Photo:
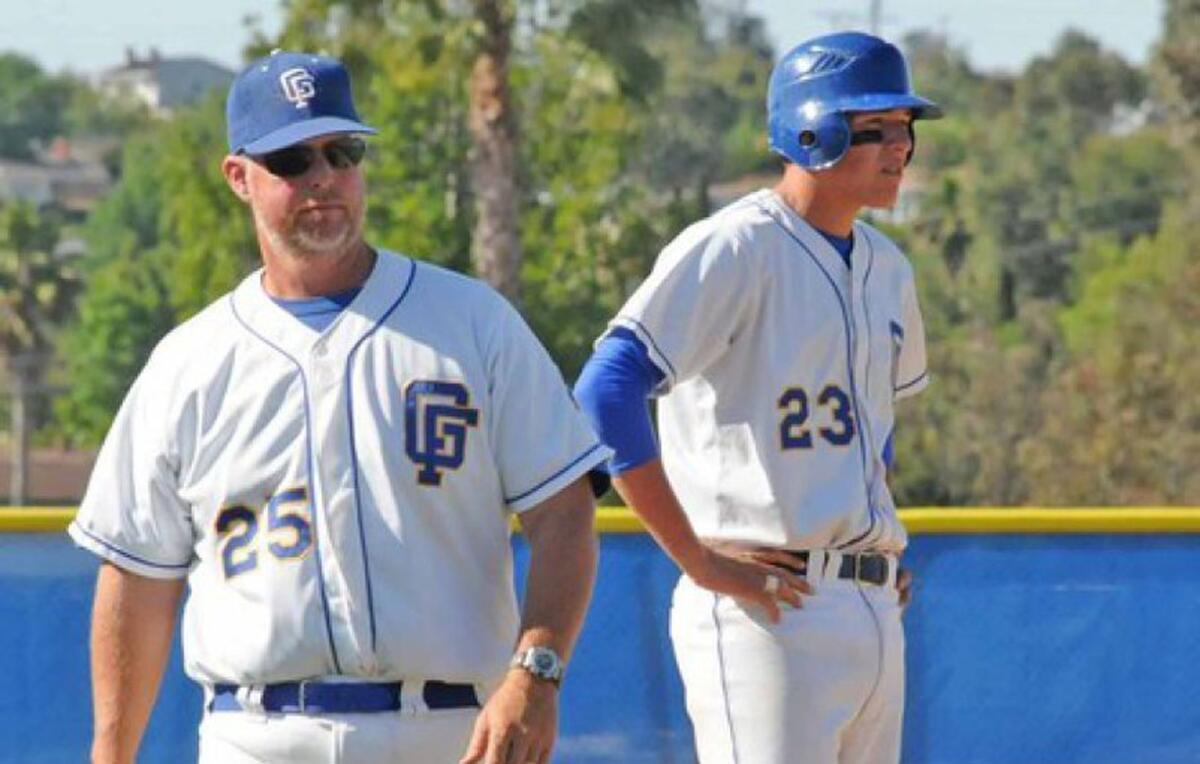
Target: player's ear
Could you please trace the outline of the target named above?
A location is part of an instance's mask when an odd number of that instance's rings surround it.
[[[222,172],[231,190],[244,202],[249,202],[248,175],[249,169],[247,165],[248,161],[244,156],[236,155],[227,155],[222,162]]]

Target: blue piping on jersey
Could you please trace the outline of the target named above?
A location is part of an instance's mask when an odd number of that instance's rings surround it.
[[[232,293],[229,298],[230,307],[235,318],[249,333],[286,358],[296,367],[300,377],[304,399],[306,458],[308,477],[308,491],[313,503],[314,512],[313,535],[313,543],[316,555],[318,581],[328,641],[336,674],[342,673],[336,645],[333,635],[323,571],[320,540],[319,523],[315,522],[320,504],[313,480],[314,475],[312,453],[313,448],[312,441],[310,414],[311,408],[306,377],[302,366],[294,357],[259,333],[242,318],[238,312]]]
[[[722,700],[729,732],[732,760],[733,764],[738,764],[736,738],[731,709],[727,684],[724,654],[722,646],[722,632],[719,615],[719,606],[720,596],[713,593],[713,603],[712,614],[716,635],[716,648]]]
[[[346,384],[346,401],[351,464],[351,470],[353,478],[356,515],[363,563],[366,588],[372,651],[373,657],[377,650],[377,638],[375,614],[373,604],[373,595],[368,552],[365,537],[359,486],[359,471],[354,433],[354,421],[352,397],[352,385]],[[366,340],[375,333],[406,297],[415,279],[417,264],[415,260],[409,259],[411,266],[409,277],[398,298],[383,314],[374,325],[356,342],[347,355],[345,371],[345,379],[350,379],[352,361],[355,353]]]
[[[626,321],[634,325],[644,334],[657,355],[661,357],[666,366],[671,378],[672,384],[678,381],[678,377],[677,373],[666,354],[660,349],[653,336],[645,326],[641,322],[634,318],[627,316],[618,315],[617,319],[621,321]]]
[[[595,444],[565,466],[530,489],[512,497],[506,497],[505,502],[510,504],[516,502],[533,494],[565,473],[604,445],[600,443]]]
[[[134,555],[107,541],[97,536],[77,522],[73,526],[90,539],[99,544],[111,552],[145,566],[167,570],[187,570],[191,565],[191,561],[180,564],[157,563]]]
[[[870,389],[871,376],[870,371],[872,352],[871,320],[867,295],[868,291],[867,286],[873,269],[874,257],[873,245],[870,237],[864,229],[863,234],[868,250],[868,264],[863,280],[861,301],[863,305],[866,322],[866,341],[867,353],[865,369],[866,380],[865,385],[867,401],[871,400]],[[870,522],[868,528],[863,534],[840,547],[845,548],[868,538],[875,529],[877,514],[873,501],[873,484],[869,483],[868,487],[867,502]],[[874,455],[874,440],[872,428],[868,426],[867,422],[861,422],[862,428],[870,443],[872,455]]]
[[[788,236],[795,241],[810,258],[828,281],[839,303],[845,329],[847,368],[851,388],[852,402],[856,418],[859,423],[859,442],[860,460],[864,479],[866,500],[871,521],[867,534],[874,527],[874,512],[871,506],[871,487],[867,474],[865,442],[861,424],[862,420],[858,404],[859,398],[855,378],[852,346],[851,341],[852,325],[848,315],[845,301],[835,282],[814,253],[794,234],[765,206],[757,205]],[[862,536],[838,547],[839,549],[861,540]]]

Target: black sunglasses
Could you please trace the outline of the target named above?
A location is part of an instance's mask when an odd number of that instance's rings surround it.
[[[250,156],[253,160],[263,166],[272,174],[282,178],[292,178],[304,175],[312,166],[316,160],[318,149],[307,145],[295,145],[264,154]],[[344,170],[358,165],[362,160],[366,151],[366,141],[356,137],[344,137],[330,141],[319,149],[331,167],[337,170]]]

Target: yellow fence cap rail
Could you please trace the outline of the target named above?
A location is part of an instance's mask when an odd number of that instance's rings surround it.
[[[1012,507],[938,507],[903,509],[898,513],[911,534],[1160,534],[1167,533],[1200,534],[1200,507],[1084,507],[1062,508]],[[68,507],[31,508],[27,507],[0,507],[0,533],[51,533],[64,531],[75,514],[75,509]],[[597,510],[597,530],[603,533],[627,534],[644,532],[644,526],[631,510],[621,507],[604,507]]]
[[[903,509],[898,514],[911,534],[1077,534],[1200,533],[1200,507],[1082,507],[1060,508],[1020,507],[936,507]],[[635,533],[643,531],[643,527],[634,513],[626,508],[603,508],[598,510],[597,527],[603,533]]]

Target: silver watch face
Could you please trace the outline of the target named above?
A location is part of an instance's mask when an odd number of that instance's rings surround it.
[[[521,664],[537,677],[547,679],[558,679],[561,674],[561,660],[553,650],[543,647],[532,647],[526,653]]]
[[[556,667],[558,662],[556,657],[551,653],[537,651],[531,657],[535,667],[540,673],[548,675],[552,673]]]

